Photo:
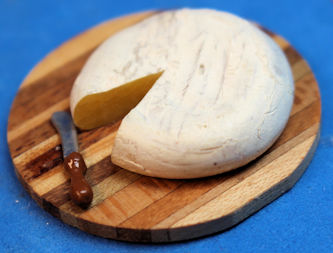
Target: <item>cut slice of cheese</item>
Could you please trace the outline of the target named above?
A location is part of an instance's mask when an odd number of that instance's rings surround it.
[[[162,73],[156,73],[138,79],[112,89],[111,90],[98,93],[91,94],[84,97],[79,101],[75,107],[73,114],[74,123],[80,128],[85,130],[103,126],[110,123],[115,122],[123,118],[133,108],[134,108],[149,90]]]
[[[160,13],[118,33],[107,40],[92,54],[75,82],[71,96],[71,110],[75,122],[80,128],[88,129],[102,125],[123,116],[130,110],[123,120],[117,134],[112,152],[112,161],[123,168],[146,175],[167,178],[193,178],[213,175],[239,167],[256,158],[271,146],[281,133],[287,122],[293,101],[294,86],[290,67],[281,49],[265,34],[247,21],[228,13],[205,9],[183,9]]]

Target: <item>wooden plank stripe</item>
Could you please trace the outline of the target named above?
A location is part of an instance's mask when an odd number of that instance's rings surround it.
[[[14,159],[15,158],[20,155],[37,145],[51,137],[55,135],[56,135],[56,131],[54,127],[52,125],[50,120],[48,120],[35,127],[31,132],[27,132],[24,134],[15,139],[10,142],[10,149],[11,155]]]
[[[62,164],[55,167],[34,180],[32,180],[29,184],[34,192],[38,195],[42,195],[58,186],[58,185],[63,183],[69,179],[69,176],[64,169],[63,165]]]
[[[269,150],[270,151],[288,140],[294,136],[297,135],[308,128],[309,128],[315,123],[320,121],[320,115],[318,115],[318,110],[320,110],[320,105],[321,107],[320,101],[318,98],[317,100],[313,102],[302,110],[296,113],[294,116],[290,117],[285,129],[281,135],[278,139]]]
[[[49,138],[35,146],[31,148],[25,152],[14,158],[13,157],[13,161],[18,172],[20,172],[24,167],[24,166],[30,162],[43,154],[47,151],[51,149],[57,147],[55,146],[60,145],[60,137],[57,135],[53,135],[53,136]]]
[[[317,100],[320,99],[317,87],[313,85],[312,84],[316,81],[314,75],[311,73],[307,73],[309,74],[306,74],[295,83],[295,94],[294,103],[292,108],[291,115],[292,115],[304,109],[304,108],[312,103]]]
[[[59,145],[54,148],[51,149],[44,153],[36,159],[31,161],[27,164],[25,165],[23,169],[19,172],[24,181],[29,183],[29,182],[47,172],[51,170],[57,166],[63,163],[63,157],[62,152],[61,145]]]
[[[110,125],[109,125],[92,130],[80,133],[78,139],[80,150],[84,150],[98,141],[104,138],[110,134],[111,133],[116,133],[120,125],[121,121],[120,121]]]
[[[95,206],[103,201],[109,196],[114,194],[137,180],[143,176],[126,170],[121,169],[121,170],[106,178],[98,184],[92,187],[93,192],[94,196],[91,206]],[[76,205],[72,201],[68,201],[58,208],[63,212],[72,214],[74,216],[78,216],[82,213],[87,212]]]
[[[265,27],[261,26],[260,24],[254,23],[255,25],[268,35],[274,39],[275,36],[279,36],[275,34],[270,30]]]
[[[298,61],[302,59],[301,55],[291,46],[289,46],[284,49],[285,56],[286,55],[290,65],[292,66],[293,65],[298,62]]]
[[[80,217],[84,219],[89,219],[90,216],[93,216],[95,221],[99,223],[115,226],[129,217],[135,214],[137,210],[141,210],[167,195],[171,191],[175,190],[180,185],[185,182],[182,180],[173,180],[157,179],[146,177],[141,177],[140,179],[122,189],[113,195],[111,195],[96,208],[92,208],[85,212]],[[91,214],[102,213],[103,215],[95,217]],[[107,219],[98,219],[101,217],[107,217]]]
[[[217,176],[206,179],[202,179],[190,180],[176,188],[175,189],[171,189],[169,193],[163,197],[153,202],[149,205],[144,206],[140,209],[138,206],[132,207],[135,208],[131,210],[132,213],[127,216],[131,218],[121,219],[117,221],[120,223],[114,224],[122,227],[131,228],[135,227],[141,229],[149,229],[155,224],[159,222],[164,219],[172,213],[178,210],[191,203],[201,195],[225,181],[225,180],[231,176],[221,175]],[[145,217],[150,217],[148,221]],[[191,193],[189,196],[189,190]]]
[[[93,187],[94,197],[93,201],[92,201],[91,205],[94,206],[102,202],[103,201],[109,196],[114,194],[125,187],[141,177],[143,177],[141,175],[122,169],[116,173],[106,178],[98,184]]]
[[[203,222],[216,219],[220,217],[225,216],[237,210],[239,206],[243,206],[250,202],[255,196],[259,196],[273,185],[278,183],[291,174],[304,157],[297,155],[301,153],[307,154],[304,149],[309,150],[315,138],[315,134],[312,137],[305,140],[290,150],[276,159],[275,160],[274,164],[270,163],[255,173],[249,176],[239,183],[199,208],[174,224],[172,228],[188,226],[191,225],[196,224],[196,220],[200,215],[200,220]],[[217,210],[212,214],[211,210]],[[236,199],[239,204],[235,205]],[[276,169],[277,164],[280,169]],[[293,156],[293,160],[289,158]]]
[[[305,60],[301,60],[294,64],[292,67],[293,76],[294,80],[298,80],[303,76],[306,74],[311,72],[311,70],[309,66]]]
[[[40,124],[35,126],[34,122],[29,126],[27,127],[32,127],[31,131],[26,132],[23,129],[24,133],[16,138],[10,142],[10,149],[12,157],[14,158],[27,151],[33,147],[39,144],[47,139],[52,137],[52,136],[56,135],[56,131],[54,127],[53,127],[51,123],[50,118],[47,119],[49,120],[44,121]]]
[[[274,41],[280,46],[280,48],[284,49],[288,47],[289,45],[289,44],[283,37],[276,35],[277,36],[273,36]]]
[[[29,132],[33,129],[47,121],[51,118],[52,114],[56,111],[68,110],[69,106],[69,99],[68,97],[51,106],[44,111],[27,120],[22,124],[17,126],[17,127],[12,130],[8,132],[7,138],[8,142],[11,142],[16,138],[23,135],[25,133]]]

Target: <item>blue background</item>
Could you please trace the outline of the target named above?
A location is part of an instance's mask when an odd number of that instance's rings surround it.
[[[333,146],[332,110],[333,68],[333,0],[308,1],[304,0],[290,1],[285,0],[273,1],[236,1],[212,1],[137,0],[109,1],[105,0],[85,1],[54,1],[0,0],[0,131],[2,140],[0,144],[0,252],[97,252],[101,251],[118,252],[282,252],[333,252],[333,168],[332,164]],[[122,15],[147,9],[172,8],[181,6],[198,7],[207,7],[230,11],[241,16],[258,22],[273,31],[287,38],[309,63],[317,78],[321,90],[323,110],[321,139],[313,161],[303,176],[293,189],[268,206],[229,231],[204,238],[186,242],[160,245],[136,244],[98,238],[66,225],[39,208],[24,190],[15,175],[6,143],[6,134],[7,120],[11,103],[21,82],[30,69],[49,52],[73,36],[105,20]]]

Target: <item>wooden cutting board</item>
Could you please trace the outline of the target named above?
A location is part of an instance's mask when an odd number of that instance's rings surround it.
[[[80,149],[89,168],[86,177],[93,187],[94,197],[92,204],[86,211],[73,204],[69,197],[69,176],[64,170],[62,163],[62,155],[60,139],[49,121],[53,111],[69,110],[69,95],[74,80],[90,54],[101,42],[114,33],[154,14],[153,12],[146,12],[109,21],[91,29],[65,43],[47,56],[34,68],[21,85],[11,109],[8,126],[8,144],[18,178],[32,197],[45,210],[66,223],[96,235],[120,240],[146,242],[168,242],[194,238],[224,230],[240,222],[278,197],[292,187],[302,174],[313,156],[319,137],[321,110],[320,98],[317,84],[313,74],[305,61],[283,38],[266,31],[283,49],[292,67],[296,88],[296,95],[291,115],[287,126],[280,138],[263,156],[248,165],[233,172],[208,178],[189,180],[170,180],[147,177],[124,170],[111,163],[110,156],[113,141],[120,123],[85,132],[79,134]]]

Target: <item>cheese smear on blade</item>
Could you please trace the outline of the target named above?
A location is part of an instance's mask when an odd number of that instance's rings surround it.
[[[269,148],[281,133],[287,123],[293,102],[294,88],[290,67],[283,53],[270,37],[245,20],[228,13],[205,9],[183,9],[159,13],[110,37],[92,54],[75,82],[71,96],[71,109],[74,121],[78,127],[89,129],[114,121],[125,116],[117,134],[111,156],[112,162],[124,168],[141,174],[165,178],[193,178],[213,175],[242,166],[256,158]]]

